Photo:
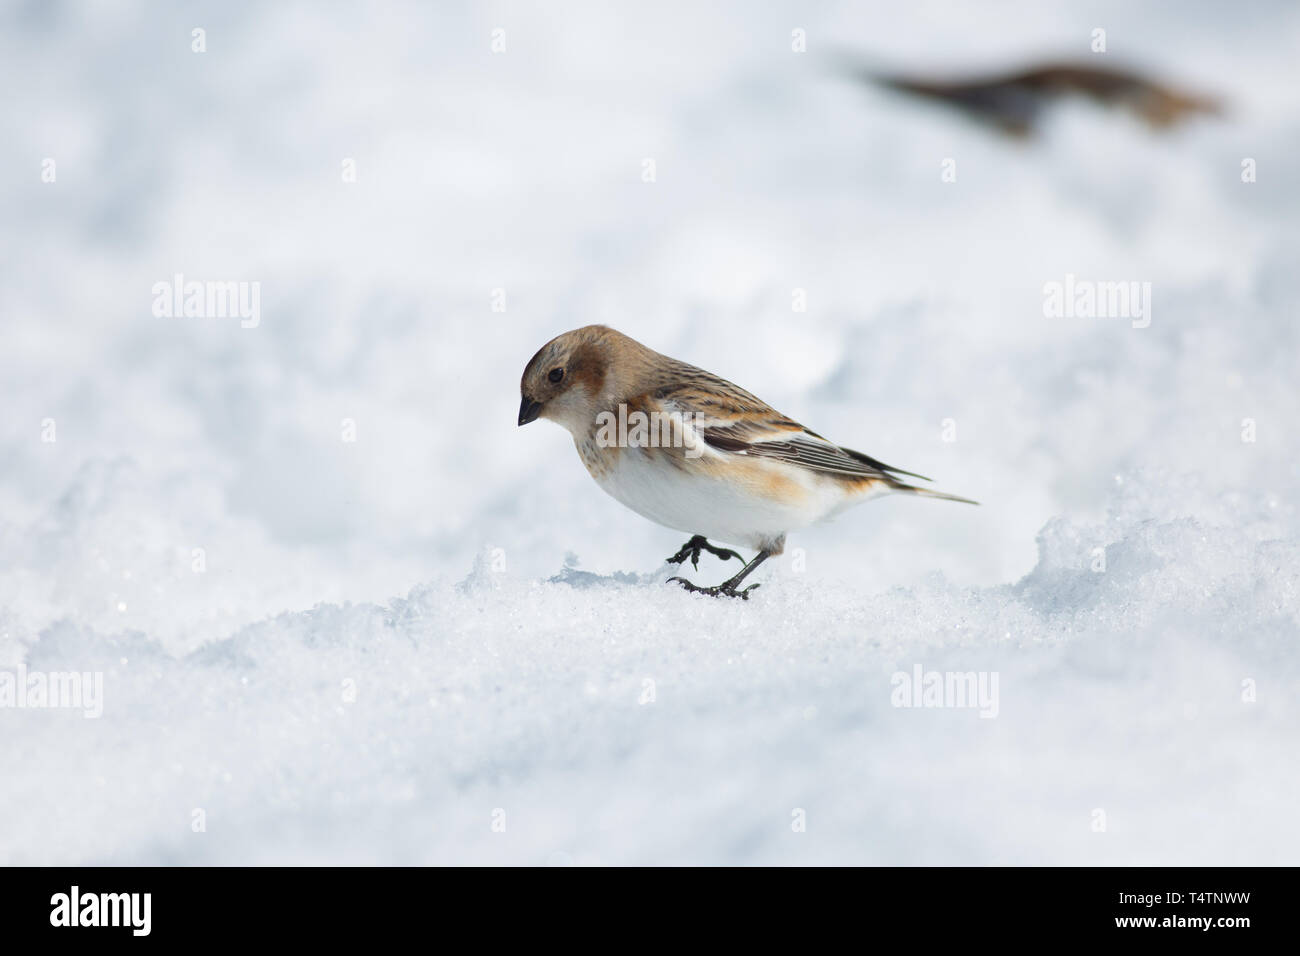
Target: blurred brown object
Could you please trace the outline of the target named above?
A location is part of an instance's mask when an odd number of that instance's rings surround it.
[[[1024,138],[1033,133],[1046,107],[1071,94],[1086,96],[1101,105],[1124,107],[1155,129],[1166,129],[1196,114],[1222,115],[1223,105],[1218,99],[1159,83],[1125,70],[1064,63],[1049,63],[1020,71],[983,78],[948,81],[856,71],[860,77],[888,88],[936,100],[959,109],[975,119],[991,123],[1005,134]]]

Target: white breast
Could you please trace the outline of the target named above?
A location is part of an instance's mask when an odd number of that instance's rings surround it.
[[[779,550],[784,534],[824,518],[857,499],[848,497],[844,485],[804,469],[773,461],[745,462],[761,468],[778,468],[790,491],[777,497],[757,492],[743,474],[729,475],[722,454],[709,449],[704,458],[686,459],[680,449],[600,448],[589,438],[574,443],[593,477],[607,493],[635,512],[666,527],[757,550]]]

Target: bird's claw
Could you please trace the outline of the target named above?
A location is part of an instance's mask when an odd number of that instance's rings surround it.
[[[744,559],[734,550],[711,545],[703,535],[696,535],[689,540],[676,554],[667,559],[667,563],[682,564],[689,558],[694,568],[698,571],[698,563],[701,551],[706,551],[723,560],[737,559],[744,563]]]
[[[693,593],[700,593],[715,597],[719,596],[738,597],[744,600],[748,600],[749,592],[759,587],[758,583],[752,584],[742,589],[738,589],[726,583],[709,587],[703,587],[696,585],[682,577],[674,576],[666,580],[670,582],[677,582],[687,591]]]

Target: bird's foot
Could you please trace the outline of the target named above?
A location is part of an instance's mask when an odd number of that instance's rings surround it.
[[[674,555],[665,560],[669,563],[676,564],[682,564],[689,558],[693,566],[698,570],[698,562],[701,551],[707,551],[723,560],[734,558],[741,560],[744,564],[744,560],[736,551],[711,545],[703,535],[695,535]]]
[[[719,585],[708,587],[701,587],[681,577],[674,576],[668,579],[669,582],[677,582],[687,591],[693,593],[700,593],[715,597],[719,596],[738,597],[744,600],[748,600],[749,592],[760,586],[756,583],[743,588],[738,588],[729,581]]]

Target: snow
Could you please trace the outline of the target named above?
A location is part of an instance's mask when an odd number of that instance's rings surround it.
[[[0,863],[491,863],[1296,864],[1300,859],[1295,749],[1300,729],[1300,457],[1296,453],[1300,191],[1289,178],[1300,139],[1293,61],[1300,15],[1290,4],[1160,11],[1123,4],[999,4],[997,16],[942,4],[772,4],[388,7],[30,4],[4,13],[0,63],[14,97],[0,111],[0,383],[0,671],[103,673],[103,716],[72,708],[0,707]],[[522,366],[552,334],[597,320],[736,381],[823,434],[984,502],[980,508],[894,496],[792,537],[748,602],[712,601],[664,583],[683,536],[648,523],[601,494],[556,426],[514,427]],[[1157,138],[1121,115],[1068,104],[1033,144],[1009,144],[946,114],[848,84],[821,54],[850,48],[888,63],[956,69],[1079,50],[1105,25],[1115,60],[1225,96],[1232,113]],[[153,316],[151,286],[174,275],[261,282],[261,322]],[[1044,317],[1043,287],[1066,278],[1152,282],[1152,321]],[[896,706],[897,676],[916,669],[998,676],[996,717],[973,708]],[[713,584],[734,569],[706,555],[688,577]],[[809,53],[790,53],[792,28],[807,29]],[[207,53],[190,52],[193,27],[207,29]],[[1240,181],[1244,157],[1258,161],[1258,182]],[[493,28],[506,29],[507,52],[490,53]],[[43,158],[57,160],[57,182],[40,182]]]

